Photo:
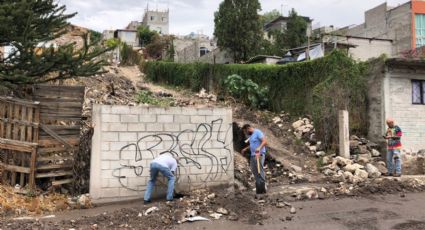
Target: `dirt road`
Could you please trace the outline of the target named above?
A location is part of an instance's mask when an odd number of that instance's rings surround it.
[[[292,203],[297,209],[296,215],[288,215],[288,210],[273,208],[266,209],[270,216],[270,219],[266,220],[262,226],[258,225],[254,226],[245,224],[225,221],[194,223],[181,225],[176,229],[209,229],[213,230],[220,229],[234,230],[239,229],[265,229],[270,230],[274,229],[278,230],[282,229],[295,230],[367,230],[385,230],[389,229],[402,230],[412,229],[414,230],[425,229],[425,193],[419,193],[415,194],[407,194],[404,198],[399,195],[375,196],[367,198],[348,198],[337,200],[318,200]],[[285,218],[292,216],[294,217],[289,221]]]
[[[252,225],[245,221],[229,221],[224,218],[209,222],[186,223],[179,225],[175,224],[170,228],[179,230],[192,229],[212,230],[223,229],[231,230],[242,229],[277,229],[306,230],[310,229],[319,230],[385,230],[389,229],[402,230],[412,229],[414,230],[425,229],[425,193],[414,193],[403,196],[398,195],[372,196],[365,198],[350,198],[293,202],[292,204],[297,210],[296,214],[290,215],[288,208],[265,207],[269,219],[263,221],[262,225]],[[71,229],[96,229],[91,224],[100,222],[108,223],[113,219],[103,214],[114,212],[116,216],[122,214],[122,217],[114,216],[113,221],[121,220],[111,229],[137,229],[141,226],[146,226],[142,222],[127,226],[130,210],[136,208],[143,209],[143,205],[140,201],[124,204],[105,206],[87,210],[78,210],[57,214],[55,218],[46,219],[39,222],[33,221],[1,220],[0,229]],[[149,229],[163,229],[164,226],[160,224]],[[74,221],[75,225],[70,223]]]

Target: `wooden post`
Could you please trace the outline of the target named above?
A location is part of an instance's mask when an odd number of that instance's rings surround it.
[[[350,153],[349,134],[349,116],[348,111],[344,110],[339,111],[339,155],[342,157],[349,159],[350,157]]]

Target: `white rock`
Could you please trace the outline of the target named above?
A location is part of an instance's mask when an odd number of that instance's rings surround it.
[[[352,164],[352,161],[348,159],[344,158],[340,156],[338,156],[334,158],[333,163],[334,164],[338,165],[339,166],[343,167],[347,165]]]
[[[212,199],[216,197],[216,194],[214,193],[212,193],[207,196],[208,199]]]
[[[323,172],[324,175],[329,176],[335,175],[335,171],[334,171],[330,169],[325,169]]]
[[[324,165],[328,165],[330,162],[330,158],[328,156],[324,156],[322,159],[323,166]]]
[[[291,165],[290,167],[292,168],[290,169],[297,173],[301,173],[302,172],[302,168],[296,165]]]
[[[221,218],[222,214],[217,213],[213,213],[209,215],[211,216],[211,217],[217,220]]]
[[[317,151],[317,147],[315,146],[310,146],[309,149],[311,152],[316,152]]]
[[[149,214],[154,212],[159,211],[159,208],[154,206],[155,207],[152,207],[146,210],[144,214],[145,216],[149,215]]]
[[[317,157],[325,156],[326,154],[327,153],[323,151],[320,151],[316,152],[316,154]]]
[[[347,171],[346,170],[343,174],[345,179],[347,179],[345,180],[349,182],[352,183],[353,175],[351,172]]]
[[[359,164],[355,163],[356,164],[352,164],[346,165],[343,169],[343,170],[351,173],[356,173],[354,172],[358,169],[364,169],[364,166],[363,166]]]
[[[367,171],[360,169],[358,169],[356,170],[354,175],[364,180],[366,180],[369,176]]]
[[[381,155],[381,153],[375,149],[372,149],[372,156],[375,157],[380,157]]]
[[[306,193],[306,197],[309,199],[317,199],[319,196],[316,190],[311,190]]]
[[[368,173],[370,178],[377,178],[381,176],[381,173],[378,168],[374,166],[371,164],[367,164],[366,166],[366,170]]]
[[[300,120],[297,121],[292,124],[292,127],[295,129],[297,129],[304,125],[304,121]]]
[[[292,214],[296,214],[296,209],[293,207],[291,207],[290,212]]]
[[[228,215],[229,213],[226,209],[222,208],[218,208],[216,212],[224,215]]]

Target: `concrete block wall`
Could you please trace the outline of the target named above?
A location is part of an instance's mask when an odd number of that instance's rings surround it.
[[[425,149],[425,105],[418,105],[412,104],[412,79],[421,80],[425,80],[425,75],[412,73],[388,73],[389,80],[388,93],[389,96],[386,103],[388,104],[386,113],[388,117],[393,117],[402,130],[403,132],[402,142],[404,150],[408,152],[416,152],[422,149]]]
[[[150,163],[156,156],[168,152],[179,158],[176,187],[179,191],[190,190],[207,186],[214,186],[226,184],[233,184],[234,179],[233,166],[232,114],[231,109],[223,108],[208,108],[202,109],[174,107],[170,108],[94,105],[93,111],[94,133],[92,144],[90,187],[90,193],[94,200],[108,199],[115,200],[138,198],[142,197],[149,179],[149,171]],[[157,184],[157,190],[156,195],[162,195],[166,188],[166,182],[163,177]]]

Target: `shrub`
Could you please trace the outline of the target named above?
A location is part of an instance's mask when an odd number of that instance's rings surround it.
[[[258,87],[260,86],[249,79],[244,79],[240,76],[235,74],[227,77],[224,82],[225,87],[227,92],[233,97],[242,101],[246,104],[253,107],[258,108],[263,108],[263,109],[268,107],[268,101],[266,93],[269,90],[265,87]]]
[[[344,52],[340,51],[335,51],[323,58],[305,62],[282,65],[266,65],[262,64],[246,65],[235,64],[229,65],[217,65],[201,63],[185,64],[158,62],[148,62],[142,67],[148,78],[154,82],[184,87],[198,92],[201,88],[212,89],[218,94],[231,95],[240,101],[250,106],[264,108],[277,112],[285,111],[294,116],[310,114],[315,122],[318,138],[322,139],[327,147],[336,149],[337,119],[338,110],[345,109],[350,112],[350,129],[353,134],[366,135],[368,126],[366,112],[367,107],[366,92],[366,77],[368,69],[364,63],[357,63]],[[257,100],[265,98],[264,102]]]

